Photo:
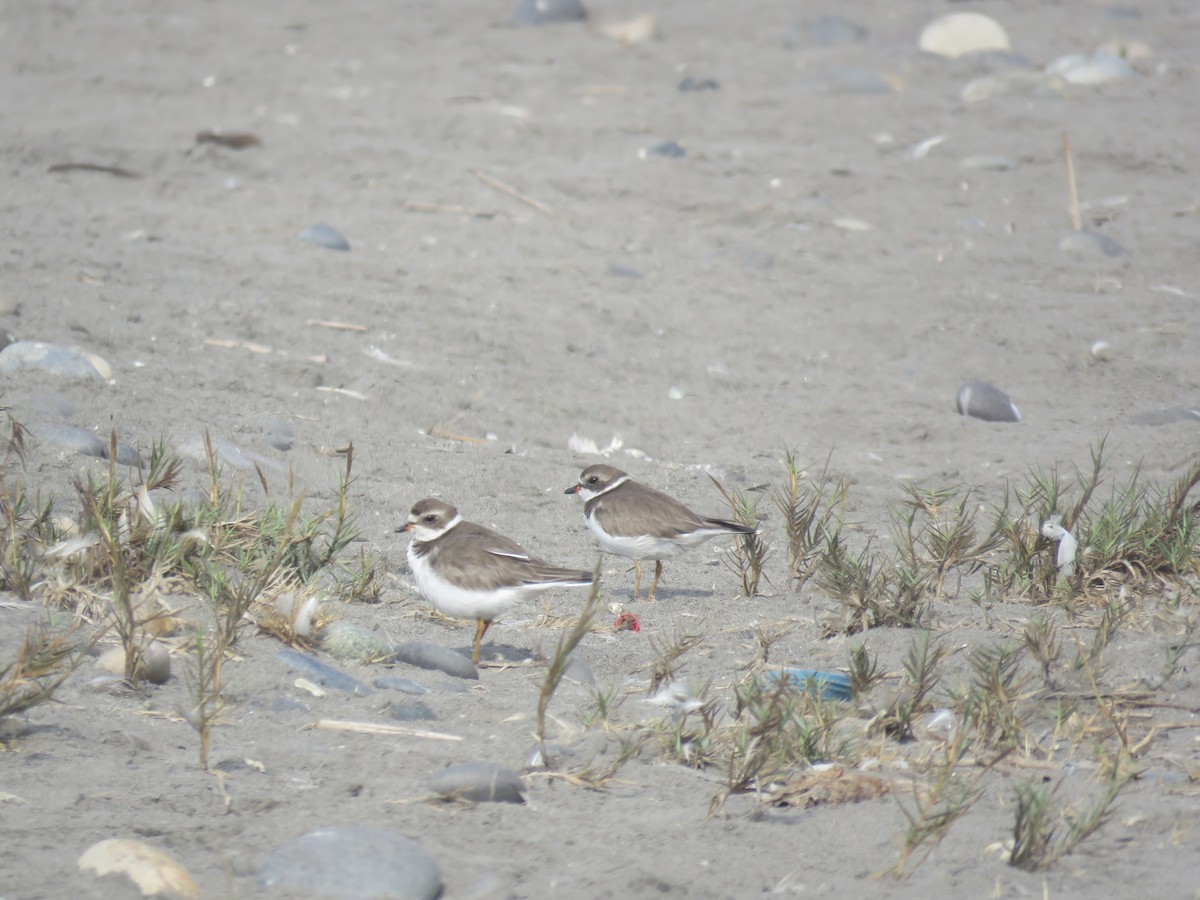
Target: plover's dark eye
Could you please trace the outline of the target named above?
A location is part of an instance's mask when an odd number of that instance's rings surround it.
[[[587,481],[590,484],[596,484],[598,481],[598,476],[593,475],[588,478]]]
[[[436,514],[428,514],[423,519],[428,523],[433,523],[436,519]]]

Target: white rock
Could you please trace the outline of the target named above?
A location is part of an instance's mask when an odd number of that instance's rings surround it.
[[[1100,53],[1090,57],[1078,54],[1071,54],[1057,58],[1047,65],[1046,72],[1060,76],[1069,83],[1073,84],[1091,86],[1134,77],[1135,72],[1130,64],[1121,57]]]
[[[989,51],[1006,51],[1011,49],[1011,44],[1003,27],[993,19],[983,14],[971,12],[957,12],[938,17],[925,26],[919,38],[919,46],[922,51],[951,58],[956,58],[968,53]]]

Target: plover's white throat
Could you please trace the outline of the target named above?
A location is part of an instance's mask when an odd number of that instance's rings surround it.
[[[633,559],[635,564],[635,599],[640,597],[641,560],[656,560],[655,575],[647,595],[648,600],[652,599],[663,570],[662,561],[678,555],[714,537],[755,533],[755,529],[724,520],[698,515],[670,496],[633,480],[628,474],[612,466],[600,464],[584,469],[577,484],[565,490],[566,494],[578,494],[584,499],[584,515],[587,526],[602,548],[617,555]]]
[[[556,567],[530,554],[512,540],[480,525],[464,521],[453,505],[429,497],[414,504],[404,527],[398,530],[412,533],[413,537],[407,551],[407,560],[421,594],[438,610],[452,617],[477,620],[472,662],[478,664],[483,635],[499,614],[535,593],[557,586],[570,587],[591,585],[593,577],[591,572]]]

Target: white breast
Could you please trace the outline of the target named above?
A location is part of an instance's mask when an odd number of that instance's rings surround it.
[[[530,592],[525,586],[505,587],[489,591],[464,589],[449,582],[437,573],[425,558],[416,555],[410,543],[407,554],[408,562],[419,590],[426,600],[441,612],[454,618],[491,620],[521,601]]]

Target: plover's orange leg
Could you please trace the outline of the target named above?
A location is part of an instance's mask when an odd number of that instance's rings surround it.
[[[656,560],[655,575],[648,592],[646,600],[651,601],[655,599],[655,590],[658,583],[661,578],[663,571],[663,564],[661,560]]]
[[[486,632],[492,623],[491,620],[477,619],[477,628],[472,659],[473,665],[478,665],[482,640]]]
[[[641,583],[641,570],[640,561],[635,559],[634,561],[635,579],[635,589],[634,600],[636,601],[641,599],[640,583]]]

